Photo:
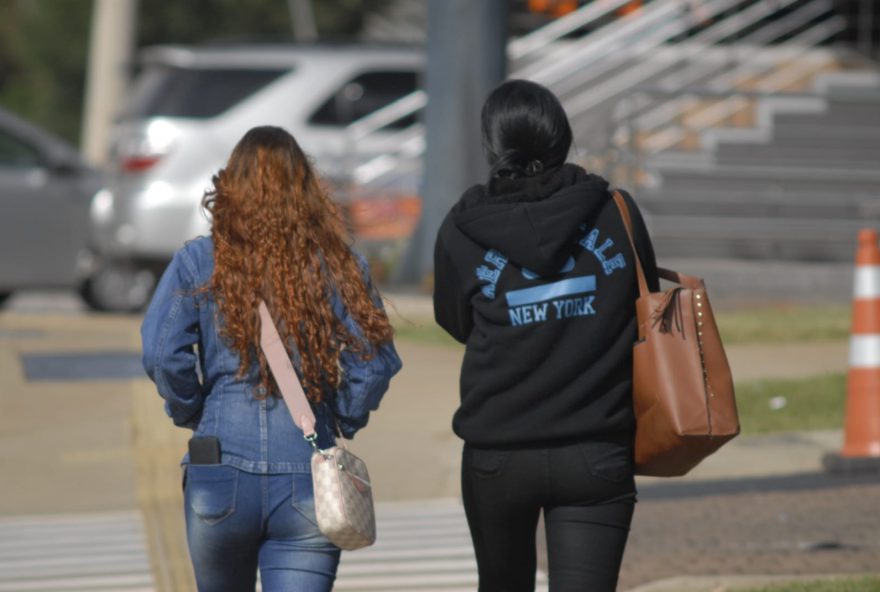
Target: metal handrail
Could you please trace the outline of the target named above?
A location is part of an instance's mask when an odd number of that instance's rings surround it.
[[[427,104],[427,93],[421,89],[403,97],[353,122],[346,127],[346,132],[352,140],[359,140],[397,121],[415,113]]]
[[[733,95],[714,105],[701,108],[691,115],[691,119],[700,122],[692,128],[697,132],[707,129],[722,121],[735,115],[749,107],[751,102],[731,92]],[[800,80],[815,70],[814,66],[805,67],[801,65],[790,67],[784,71],[773,74],[758,84],[759,91],[770,92],[780,90],[791,84]],[[846,23],[838,17],[833,17],[828,21],[819,24],[797,37],[801,42],[811,40],[817,43],[842,31]],[[677,134],[671,134],[663,141],[657,141],[642,147],[650,153],[655,153],[670,148],[683,138]],[[719,86],[713,90],[720,90],[725,87]],[[734,88],[730,85],[725,88]]]
[[[740,65],[729,72],[715,76],[707,85],[720,90],[735,88],[739,79],[743,76],[755,77],[775,66],[765,67],[755,66],[752,59],[757,56],[762,49],[761,45],[768,43],[794,30],[832,8],[828,0],[818,0],[790,14],[788,19],[777,25],[771,25],[748,36],[743,42],[751,45],[739,53],[736,57]],[[683,114],[687,107],[687,96],[680,99],[678,109],[666,103],[638,116],[638,125],[640,129],[655,129]],[[798,52],[802,46],[815,44],[810,30],[782,44],[777,47],[796,48]],[[698,71],[697,76],[691,76],[687,82],[691,82],[706,71]]]
[[[746,177],[755,177],[796,178],[800,180],[833,181],[849,181],[870,183],[875,184],[880,182],[880,171],[863,169],[828,167],[796,167],[780,165],[767,166],[763,165],[739,164],[727,164],[723,166],[726,172],[740,175]],[[687,169],[692,171],[709,170],[716,170],[717,166],[713,161],[702,165],[687,164]],[[668,170],[673,167],[662,163],[658,168]]]
[[[639,37],[643,33],[654,28],[654,35],[650,37],[655,48],[690,26],[675,18],[681,11],[678,3],[658,2],[649,5],[629,15],[602,27],[599,31],[566,46],[563,50],[565,58],[561,60],[555,52],[536,63],[511,73],[513,77],[532,78],[549,85],[571,74],[559,66],[575,61],[582,72],[590,64]],[[349,128],[361,139],[391,123],[414,113],[425,104],[426,97],[418,91],[393,103],[363,119],[350,124]],[[595,21],[623,3],[616,0],[607,0],[596,4],[585,6],[577,11],[580,20],[568,22],[574,28],[556,27],[556,40],[572,30]],[[727,8],[736,4],[740,0],[714,0],[707,4],[711,17],[720,12],[722,6]],[[661,36],[656,34],[656,25],[660,21],[664,26]],[[537,45],[532,44],[530,52],[537,51]],[[519,49],[520,58],[527,53],[523,49]],[[549,68],[545,62],[555,62]],[[385,159],[387,155],[381,155],[375,158]],[[641,47],[646,47],[643,37]],[[542,48],[550,44],[549,40]]]
[[[542,62],[531,64],[516,72],[516,77],[532,79],[546,85],[551,86],[571,76],[572,72],[584,70],[586,66],[612,54],[616,50],[622,49],[640,40],[640,35],[651,32],[657,25],[666,26],[680,15],[679,3],[659,2],[648,5],[637,13],[633,13],[617,20],[569,45],[561,48],[546,57]],[[731,0],[731,5],[739,0]]]
[[[508,44],[507,55],[512,60],[520,60],[531,54],[536,53],[576,30],[586,26],[629,3],[632,0],[597,0],[566,15]]]
[[[541,51],[573,31],[591,24],[627,3],[631,0],[600,0],[580,8],[540,29],[508,44],[508,54],[511,59],[520,60],[531,54]],[[377,111],[348,125],[345,130],[358,140],[378,131],[389,124],[414,114],[426,105],[427,97],[424,91],[418,90],[405,96]],[[513,76],[522,76],[521,71],[513,72]]]
[[[726,25],[727,19],[709,27],[698,34],[689,42],[688,48],[673,62],[659,63],[654,60],[649,60],[610,79],[597,86],[590,88],[576,97],[570,98],[566,105],[569,116],[574,118],[624,90],[631,87],[634,82],[643,81],[660,70],[669,68],[691,57],[699,55],[705,48],[732,34]],[[660,40],[656,43],[645,43],[637,46],[625,58],[629,59],[647,54],[665,41],[688,29],[692,24],[679,21],[655,32],[651,40]],[[709,17],[714,16],[739,3],[739,0],[709,2],[701,6]],[[732,19],[739,15],[735,14],[727,18]],[[749,23],[740,28],[745,28]]]
[[[759,91],[743,90],[721,91],[703,87],[685,87],[675,90],[659,85],[646,85],[633,88],[631,93],[661,96],[676,96],[680,94],[685,94],[695,96],[699,98],[728,98],[732,96],[740,96],[752,99],[778,98],[805,99],[823,99],[828,98],[828,94],[813,92],[785,92],[781,93],[764,90]],[[880,95],[870,95],[858,93],[836,91],[830,95],[836,100],[843,100],[849,102],[871,104],[880,104]]]
[[[670,39],[692,28],[696,23],[682,16],[680,2],[657,2],[648,4],[635,13],[618,19],[581,38],[549,52],[545,50],[571,32],[596,21],[624,3],[618,0],[598,0],[508,45],[510,56],[523,61],[524,56],[541,56],[534,61],[510,73],[514,77],[530,78],[548,86],[559,95],[582,86],[615,66],[663,46]],[[727,15],[727,10],[742,4],[742,0],[709,0],[700,5],[706,19],[723,17],[695,35],[678,57],[671,60],[651,60],[601,82],[576,95],[562,98],[569,116],[573,119],[656,74],[700,55],[703,50],[748,29],[761,19],[781,8],[794,4],[798,0],[764,0]],[[412,114],[425,105],[427,98],[422,91],[418,91],[350,125],[352,145],[389,124]],[[418,141],[413,137],[421,132],[421,128],[414,126],[398,133],[408,141],[392,152],[372,159],[356,169],[358,179],[373,182],[395,171],[392,159],[416,158],[423,153],[424,140]],[[800,7],[785,20],[762,24],[743,39],[766,44],[802,24],[802,18],[819,15],[830,7],[828,0],[816,0],[805,7]],[[719,91],[734,92],[737,79],[745,70],[757,76],[754,65],[743,64],[743,58],[756,49],[738,48],[731,51],[743,54],[732,58],[742,64],[731,73],[716,77]],[[836,33],[840,23],[833,18],[796,37],[796,42],[806,42],[811,46]],[[705,67],[696,67],[679,74],[679,80],[692,81],[706,75]],[[793,71],[796,80],[805,74]],[[808,35],[819,31],[816,40]]]
[[[768,23],[739,40],[728,52],[740,65],[740,69],[753,68],[748,64],[763,50],[763,46],[788,33],[816,16],[816,6],[826,11],[830,6],[826,0],[818,0],[790,14],[782,21],[775,23]],[[679,96],[677,101],[672,101],[656,106],[638,116],[639,128],[650,127],[653,121],[659,121],[658,126],[681,115],[688,103],[686,96]],[[778,8],[784,8],[800,0],[778,0],[777,6],[767,2],[759,3],[731,17],[741,29],[748,27],[766,17]],[[677,72],[675,80],[664,83],[669,89],[677,89],[713,72],[714,64],[707,68],[701,64],[695,64],[682,71]],[[719,24],[718,34],[726,36],[732,34],[725,21]],[[622,109],[616,114],[620,119],[634,116],[632,112]],[[690,51],[690,55],[700,55],[706,48],[698,47]]]

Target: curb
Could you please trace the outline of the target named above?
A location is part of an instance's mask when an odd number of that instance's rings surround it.
[[[879,572],[875,573],[826,574],[788,575],[745,575],[687,576],[668,578],[629,589],[627,592],[735,592],[744,588],[778,583],[801,582],[823,582],[854,579],[880,576]]]

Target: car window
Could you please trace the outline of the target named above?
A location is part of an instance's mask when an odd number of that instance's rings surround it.
[[[158,116],[194,118],[209,118],[219,115],[255,93],[291,70],[289,69],[243,69],[229,68],[205,69],[181,68],[164,65],[151,65],[146,68],[137,79],[130,99],[120,115],[122,119],[141,119]]]
[[[311,124],[338,127],[343,127],[417,90],[418,86],[418,74],[414,71],[374,71],[361,74],[345,83],[314,112],[309,120]],[[392,129],[401,129],[415,123],[415,115],[410,115],[385,127]]]
[[[0,166],[12,168],[32,168],[42,166],[43,162],[39,151],[25,142],[3,130],[0,130]]]

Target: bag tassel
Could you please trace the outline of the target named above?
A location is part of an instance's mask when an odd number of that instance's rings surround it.
[[[661,333],[670,334],[676,331],[685,338],[683,314],[680,295],[683,288],[675,288],[668,292],[664,301],[660,307],[652,315],[654,328],[659,324]]]

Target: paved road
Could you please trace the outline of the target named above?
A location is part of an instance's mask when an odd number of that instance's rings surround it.
[[[150,592],[154,589],[139,512],[128,511],[0,518],[0,592]],[[428,589],[432,592],[472,592],[477,584],[476,564],[461,504],[456,499],[381,503],[377,507],[379,537],[376,546],[343,556],[334,590],[341,592],[403,592]],[[538,572],[537,592],[547,592],[547,579],[543,572]]]
[[[139,513],[135,511],[111,512],[0,518],[0,592],[152,592],[153,586]]]
[[[660,579],[683,575],[808,574],[880,572],[880,476],[847,479],[830,477],[822,473],[805,473],[778,477],[744,478],[731,480],[654,483],[642,487],[621,576],[621,586],[624,590]]]
[[[694,574],[863,572],[880,569],[880,483],[877,479],[835,480],[817,473],[822,452],[839,447],[840,432],[818,432],[737,439],[686,479],[673,481],[644,480],[622,575],[622,591],[665,577]],[[0,534],[8,523],[20,530],[45,528],[27,520],[56,520],[58,513],[92,516],[111,510],[129,512],[136,508],[131,448],[131,395],[137,360],[136,317],[88,316],[69,303],[60,309],[52,297],[14,303],[13,310],[0,313],[0,475]],[[399,500],[457,499],[460,444],[448,427],[456,403],[459,349],[401,342],[400,349],[406,364],[368,428],[352,445],[368,461],[380,501],[399,505],[382,505],[380,530],[387,534],[374,549],[345,556],[340,577],[339,590],[428,589],[413,582],[433,581],[441,590],[473,589],[473,562],[462,515],[456,502],[432,501],[437,512],[420,517],[420,506]],[[845,361],[845,343],[816,346],[745,348],[732,352],[733,362],[759,376],[782,371],[801,376],[817,370],[820,361],[838,369]],[[0,540],[0,571],[22,558],[9,538]],[[142,541],[130,541],[125,548],[133,551]],[[53,589],[49,587],[13,588],[8,590]],[[142,556],[131,565],[144,565]]]
[[[469,534],[462,507],[457,499],[438,499],[413,502],[387,502],[377,505],[378,542],[373,547],[352,553],[344,553],[334,590],[341,592],[393,591],[397,592],[423,590],[434,592],[472,592],[477,586],[476,566]],[[547,592],[547,580],[544,572],[538,572],[537,592]]]

